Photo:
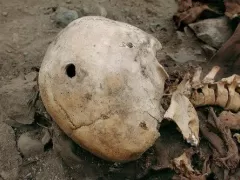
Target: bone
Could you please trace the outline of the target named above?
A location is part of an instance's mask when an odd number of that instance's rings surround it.
[[[190,99],[193,105],[199,107],[197,106],[201,106],[205,105],[205,97],[203,93],[202,94],[202,90],[200,87],[198,90],[196,90],[195,89],[192,93],[191,99]],[[201,92],[198,92],[199,89],[200,91],[201,89]]]
[[[193,88],[197,88],[201,87],[201,79],[202,69],[203,68],[200,67],[196,68],[196,70],[193,76],[192,81],[192,86]]]
[[[214,66],[211,70],[205,77],[202,82],[203,83],[213,83],[214,81],[215,76],[216,76],[220,69],[220,67],[218,66]]]
[[[225,78],[221,79],[221,81],[227,83],[228,84],[232,84],[234,80],[236,81],[238,88],[240,85],[240,76],[236,74],[233,74],[232,76]]]
[[[235,91],[237,86],[237,82],[235,77],[232,83],[232,84],[229,85],[228,88],[229,93],[228,102],[226,106],[226,110],[231,110],[235,112],[239,111],[240,107],[240,94]]]
[[[178,126],[187,142],[196,147],[199,143],[199,121],[196,110],[195,109],[187,97],[179,92],[180,91],[175,91],[172,96],[171,101],[170,107],[169,108],[166,112],[164,116],[164,118],[169,119],[175,122]]]
[[[205,105],[214,105],[215,103],[215,94],[214,89],[208,87],[210,86],[206,85],[202,88],[203,93],[205,97],[204,102]]]
[[[216,96],[216,100],[215,104],[221,107],[226,107],[228,100],[228,91],[225,87],[225,83],[221,82],[219,82],[218,84],[217,82]]]

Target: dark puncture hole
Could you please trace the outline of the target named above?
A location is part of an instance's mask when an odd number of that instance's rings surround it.
[[[127,46],[130,48],[133,48],[133,44],[130,42],[128,44],[127,42]]]
[[[44,148],[44,152],[51,150],[53,147],[53,143],[51,139],[47,144],[45,144]]]
[[[202,93],[202,89],[200,88],[198,88],[197,91],[198,93]]]
[[[71,78],[75,76],[76,74],[75,65],[74,64],[70,64],[66,66],[66,74],[69,75],[67,76]]]

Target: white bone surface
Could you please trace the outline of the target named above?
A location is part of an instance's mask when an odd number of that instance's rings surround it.
[[[47,111],[65,133],[81,146],[97,156],[107,160],[123,162],[137,159],[149,148],[154,144],[155,140],[159,137],[159,133],[157,129],[158,121],[161,121],[163,114],[161,110],[160,101],[163,94],[164,85],[167,74],[155,57],[156,51],[162,48],[160,42],[152,36],[137,28],[128,24],[111,20],[101,17],[88,16],[76,20],[69,24],[56,38],[51,44],[47,51],[41,66],[39,76],[39,82],[40,94]],[[75,76],[71,77],[67,76],[66,69],[70,63],[75,66]]]

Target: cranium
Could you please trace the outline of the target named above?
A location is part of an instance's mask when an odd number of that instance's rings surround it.
[[[163,115],[160,104],[160,100],[162,96],[164,87],[164,82],[168,75],[163,68],[158,62],[155,56],[157,50],[161,49],[161,45],[159,41],[150,35],[135,27],[124,23],[111,20],[101,17],[88,16],[76,20],[69,24],[55,39],[48,48],[40,69],[39,80],[40,95],[49,114],[65,133],[81,146],[97,156],[107,160],[123,162],[137,159],[151,146],[159,136],[157,126]]]

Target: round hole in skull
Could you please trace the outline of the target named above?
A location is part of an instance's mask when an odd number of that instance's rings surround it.
[[[68,64],[66,67],[66,73],[68,77],[72,78],[76,75],[75,66],[74,64]]]

